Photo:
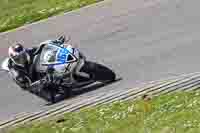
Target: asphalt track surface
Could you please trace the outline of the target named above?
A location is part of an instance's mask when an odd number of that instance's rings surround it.
[[[79,100],[97,95],[105,95],[120,89],[126,89],[134,87],[146,82],[160,79],[185,73],[190,73],[199,71],[200,65],[199,61],[200,39],[200,18],[199,9],[200,1],[196,0],[117,0],[109,1],[109,0],[104,3],[96,5],[69,13],[50,18],[48,21],[44,21],[20,28],[16,31],[0,34],[0,48],[1,62],[7,53],[7,48],[11,43],[19,41],[23,43],[28,47],[35,45],[44,40],[49,39],[53,39],[62,34],[70,35],[72,39],[72,43],[78,46],[88,58],[90,60],[101,63],[114,70],[119,75],[123,78],[121,81],[115,83],[81,95],[76,96],[74,99]],[[0,100],[0,120],[6,119],[21,113],[22,112],[28,112],[37,111],[43,108],[51,108],[58,105],[47,106],[45,101],[30,93],[22,90],[18,87],[7,77],[6,73],[0,72],[0,83],[1,87]],[[73,105],[73,100],[69,99],[60,103],[65,102]]]

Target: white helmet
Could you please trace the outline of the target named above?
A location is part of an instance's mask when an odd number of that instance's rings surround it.
[[[28,63],[30,59],[30,58],[24,47],[19,43],[15,44],[17,45],[11,46],[9,47],[8,54],[10,58],[13,62],[14,63],[19,66],[20,66],[24,67],[26,63]]]

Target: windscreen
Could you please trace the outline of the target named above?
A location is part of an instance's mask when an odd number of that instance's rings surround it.
[[[59,47],[55,45],[47,44],[49,45],[46,45],[43,49],[41,53],[40,59],[40,63],[44,65],[55,64],[61,64],[65,63],[68,53],[67,49]]]
[[[45,72],[49,65],[60,65],[65,64],[72,63],[77,61],[77,59],[73,53],[74,52],[72,48],[70,48],[60,47],[53,44],[49,44],[45,45],[42,49],[41,54],[37,57],[39,58],[36,58],[36,69],[39,73],[40,72],[44,71]]]

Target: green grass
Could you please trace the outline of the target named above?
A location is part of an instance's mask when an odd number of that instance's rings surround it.
[[[178,93],[171,95],[163,95],[152,99],[148,101],[141,100],[124,102],[117,102],[110,104],[98,106],[94,108],[84,109],[78,112],[66,113],[63,117],[48,121],[44,121],[39,123],[35,123],[15,128],[8,131],[10,133],[196,133],[200,132],[200,92],[196,92],[188,93]],[[63,119],[62,123],[57,121]]]
[[[0,32],[6,31],[23,25],[29,23],[43,19],[56,14],[69,11],[100,1],[101,0],[0,0]]]

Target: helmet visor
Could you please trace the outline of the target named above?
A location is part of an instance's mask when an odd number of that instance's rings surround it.
[[[16,65],[23,66],[28,62],[28,56],[26,52],[24,52],[26,51],[22,52],[19,54],[13,57],[12,58],[13,61]]]

